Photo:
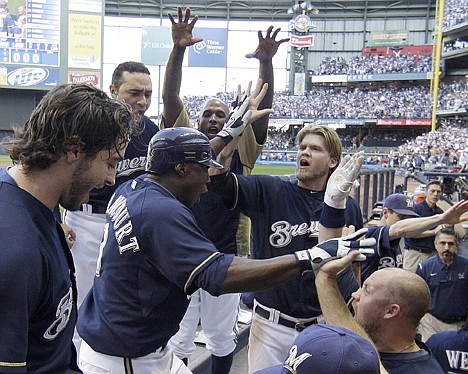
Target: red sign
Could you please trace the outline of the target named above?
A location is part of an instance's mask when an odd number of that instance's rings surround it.
[[[409,120],[403,119],[377,119],[376,121],[376,125],[379,126],[430,126],[433,124],[432,123],[431,119],[407,119]]]
[[[369,55],[389,56],[392,55],[408,55],[410,54],[418,56],[423,55],[432,55],[432,45],[422,45],[418,46],[404,46],[398,49],[390,47],[370,47],[362,49],[362,56]]]
[[[87,83],[99,88],[100,84],[100,76],[101,76],[100,72],[82,71],[68,71],[68,83]]]
[[[290,35],[290,39],[289,44],[294,47],[299,48],[309,47],[314,45],[314,35],[301,36],[297,35]]]

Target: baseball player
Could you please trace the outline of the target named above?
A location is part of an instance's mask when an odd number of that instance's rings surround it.
[[[335,130],[324,126],[311,126],[302,128],[297,137],[299,148],[297,156],[296,180],[284,180],[278,177],[262,175],[243,176],[230,173],[213,176],[209,189],[216,191],[224,196],[228,205],[234,208],[239,207],[243,213],[250,217],[252,224],[253,247],[252,256],[257,259],[268,259],[291,253],[297,248],[314,246],[319,240],[319,231],[322,236],[326,231],[319,229],[319,220],[324,208],[325,189],[329,176],[339,165],[342,151],[341,142]],[[308,273],[270,290],[255,293],[255,302],[249,341],[249,372],[254,372],[264,368],[280,364],[286,355],[293,341],[305,327],[322,321],[320,308],[314,283],[314,274]],[[337,204],[330,200],[324,222],[324,227],[333,228],[352,224],[359,228],[363,226],[360,208],[354,199],[350,198]],[[350,299],[351,293],[359,287],[351,269],[347,269],[340,277],[340,287],[346,300]],[[341,216],[343,220],[335,218],[336,210],[340,211],[346,207],[345,215]],[[341,234],[337,230],[335,236]],[[328,239],[325,235],[320,239]]]
[[[377,227],[369,227],[365,237],[369,238],[372,237],[376,239],[375,256],[370,257],[361,263],[361,282],[368,278],[372,273],[379,269],[389,267],[402,267],[402,257],[400,243],[401,237],[414,237],[425,233],[434,227],[446,224],[456,224],[468,220],[468,217],[461,217],[468,209],[468,201],[461,201],[455,204],[443,213],[428,217],[420,217],[413,209],[413,202],[412,198],[403,194],[392,194],[386,198],[383,205],[381,219]]]
[[[444,373],[439,365],[432,355],[429,349],[416,339],[416,328],[420,319],[427,310],[430,299],[430,294],[426,284],[414,273],[398,268],[389,268],[381,269],[372,274],[364,283],[361,289],[353,294],[354,319],[338,290],[337,283],[337,275],[348,266],[354,259],[355,254],[350,252],[347,256],[326,263],[316,271],[316,285],[323,314],[328,324],[337,325],[347,328],[372,341],[379,352],[382,365],[381,373],[401,374],[414,373],[423,373],[440,374]]]
[[[464,324],[461,329],[457,331],[450,331],[440,332],[431,336],[426,342],[426,344],[433,354],[435,358],[442,367],[445,373],[449,373],[466,374],[468,367],[467,361],[468,353],[468,313]]]
[[[116,181],[114,185],[91,191],[89,201],[81,206],[78,211],[65,211],[64,221],[76,233],[76,239],[73,245],[73,252],[75,263],[78,294],[77,304],[79,307],[92,285],[105,222],[105,212],[108,203],[117,186],[144,173],[146,161],[147,146],[151,138],[160,129],[145,114],[151,104],[152,84],[149,71],[145,65],[139,62],[128,61],[120,64],[114,70],[110,87],[110,92],[113,98],[124,102],[131,106],[134,112],[140,116],[138,129],[132,137],[123,158],[119,162],[116,169]],[[81,340],[75,333],[74,341],[78,351]],[[182,117],[179,121],[175,121],[175,126],[186,125]],[[160,126],[165,127],[163,118]]]
[[[0,249],[1,253],[0,270],[0,373],[79,373],[75,350],[72,341],[77,313],[75,280],[73,259],[62,228],[52,212],[59,204],[70,210],[74,210],[87,200],[92,189],[115,183],[115,168],[125,149],[133,127],[133,116],[129,107],[111,98],[91,85],[61,85],[48,92],[34,110],[22,129],[17,130],[14,138],[4,140],[3,147],[14,161],[14,166],[0,171],[0,210],[4,213],[0,225]]]
[[[92,285],[105,219],[105,211],[109,200],[118,185],[143,173],[146,160],[147,145],[150,139],[159,129],[144,113],[149,108],[151,101],[152,88],[149,70],[142,64],[138,62],[123,62],[114,70],[110,92],[114,98],[125,102],[132,107],[133,111],[140,115],[139,131],[134,134],[123,158],[117,165],[116,174],[116,184],[92,191],[88,202],[80,207],[79,211],[73,212],[66,211],[64,220],[75,232],[77,237],[74,246],[73,252],[76,265],[78,293],[78,304],[79,306]]]
[[[211,373],[216,374],[229,373],[237,340],[237,319],[239,304],[239,294],[228,294],[215,297],[200,288],[191,297],[189,306],[176,335],[169,340],[169,345],[176,355],[187,363],[190,356],[197,349],[194,342],[198,326],[200,321],[207,340],[206,347],[211,353]],[[198,224],[207,238],[211,240],[220,252],[232,254],[248,254],[250,249],[250,221],[236,209],[230,210],[225,207],[221,197],[214,193],[208,192],[200,197],[200,202],[192,208]],[[183,18],[182,8],[178,7],[178,22],[169,14],[172,25],[172,35],[174,47],[168,61],[163,89],[164,108],[167,113],[165,117],[168,122],[181,116],[180,112],[186,112],[179,95],[182,72],[182,63],[186,46],[191,45],[201,40],[192,38],[192,30],[198,18],[196,15],[189,24],[190,11],[188,7]],[[231,171],[241,174],[250,174],[267,138],[268,115],[256,121],[244,131],[230,166]],[[273,68],[272,59],[280,45],[288,39],[275,40],[280,29],[273,30],[272,25],[267,31],[265,37],[259,32],[259,44],[254,53],[247,56],[258,58],[260,63],[260,79],[268,85],[268,91],[258,107],[263,108],[271,108],[273,97]],[[222,130],[229,113],[228,106],[219,99],[211,98],[202,106],[198,120],[198,128],[211,140]]]
[[[198,226],[190,209],[207,189],[209,181],[208,167],[217,168],[223,167],[211,159],[211,150],[208,138],[198,130],[187,128],[169,128],[161,131],[153,137],[148,150],[147,174],[119,187],[110,202],[106,215],[106,225],[93,287],[86,297],[81,307],[77,328],[83,339],[80,356],[80,367],[85,374],[106,371],[114,373],[188,373],[188,369],[167,347],[168,340],[177,330],[189,302],[187,296],[201,287],[214,295],[257,289],[266,289],[313,269],[336,256],[343,256],[353,247],[364,253],[373,253],[366,250],[374,242],[360,243],[350,238],[331,240],[308,250],[302,250],[292,255],[266,261],[252,260],[218,252],[212,242],[208,240]],[[340,189],[356,177],[363,160],[356,157],[345,162],[330,179]],[[345,193],[336,197],[340,201],[347,198]]]

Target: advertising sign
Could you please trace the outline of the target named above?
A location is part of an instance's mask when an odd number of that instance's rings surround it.
[[[204,40],[190,47],[189,51],[188,62],[188,67],[218,67],[225,68],[227,65],[227,42],[228,30],[219,28],[196,28],[194,31],[194,37],[200,37]]]

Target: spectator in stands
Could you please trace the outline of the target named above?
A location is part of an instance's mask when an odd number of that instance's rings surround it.
[[[445,4],[444,13],[444,18],[443,29],[446,29],[464,22],[468,17],[468,3],[464,0],[446,0],[444,6]]]

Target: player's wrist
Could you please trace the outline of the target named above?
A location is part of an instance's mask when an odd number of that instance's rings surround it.
[[[315,271],[332,257],[327,251],[317,246],[306,250],[296,251],[294,254],[298,262],[301,273],[302,274],[306,272]]]
[[[303,274],[307,272],[313,271],[311,260],[307,250],[303,250],[301,251],[296,251],[294,254],[297,262],[298,262],[300,273]]]
[[[335,208],[331,206],[325,202],[320,216],[319,223],[323,226],[329,228],[339,228],[345,226],[345,219],[344,208]]]
[[[218,133],[215,137],[217,137],[221,139],[226,145],[230,143],[233,139],[234,137],[227,131],[223,129],[219,132]]]

